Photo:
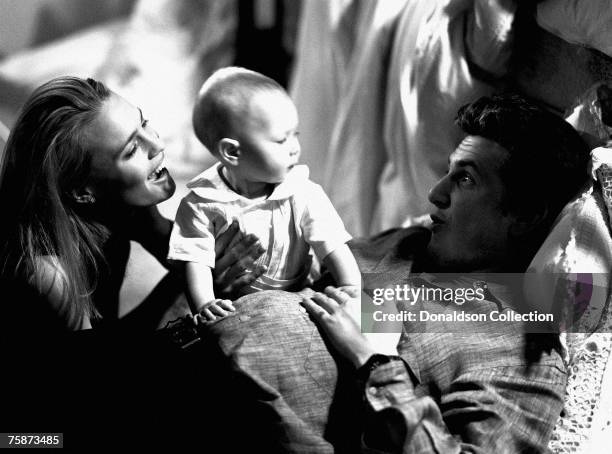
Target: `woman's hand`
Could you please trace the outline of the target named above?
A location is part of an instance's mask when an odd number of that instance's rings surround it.
[[[302,304],[313,319],[320,326],[335,349],[357,368],[364,364],[371,355],[377,352],[361,332],[358,325],[346,309],[347,305],[359,305],[359,294],[357,289],[353,287],[344,287],[340,288],[326,287],[325,294],[316,293],[310,298],[304,298]]]
[[[257,237],[251,234],[246,235],[241,232],[238,224],[235,220],[227,230],[217,238],[215,244],[216,260],[213,272],[213,279],[216,295],[233,300],[242,288],[250,284],[258,278],[266,271],[266,267],[255,265],[255,261],[265,252]]]

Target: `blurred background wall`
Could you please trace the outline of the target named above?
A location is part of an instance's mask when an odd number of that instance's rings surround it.
[[[203,81],[217,68],[234,64],[244,66],[267,74],[286,86],[290,76],[299,13],[302,0],[0,0],[0,158],[10,129],[16,120],[21,106],[36,87],[61,74],[96,78],[140,108],[165,142],[166,164],[177,182],[177,194],[159,206],[166,217],[173,218],[180,199],[185,195],[187,182],[215,161],[194,136],[191,121],[191,113],[196,94]],[[122,292],[120,312],[125,313],[137,306],[167,272],[137,244],[133,243],[132,254]]]
[[[1,13],[0,18],[0,56],[6,56],[23,50],[70,34],[96,24],[128,15],[133,8],[134,0],[0,0]]]

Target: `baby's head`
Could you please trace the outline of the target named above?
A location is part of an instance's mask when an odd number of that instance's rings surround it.
[[[284,89],[273,80],[259,73],[238,67],[228,67],[216,71],[203,85],[199,93],[193,113],[193,122],[195,134],[214,156],[221,161],[234,176],[249,182],[276,183],[282,182],[286,174],[298,161],[300,149],[297,133],[298,120],[296,108]]]

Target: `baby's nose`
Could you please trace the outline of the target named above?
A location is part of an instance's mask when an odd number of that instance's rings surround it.
[[[292,157],[299,155],[301,150],[301,147],[298,141],[296,139],[295,144],[291,152],[290,153]]]

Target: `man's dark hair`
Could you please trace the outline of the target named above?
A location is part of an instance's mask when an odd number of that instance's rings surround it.
[[[568,123],[560,117],[547,111],[519,95],[508,93],[480,99],[461,108],[456,121],[459,127],[469,135],[480,136],[495,142],[508,151],[508,157],[502,165],[501,176],[505,186],[504,209],[514,213],[534,213],[545,207],[547,211],[542,227],[547,230],[564,206],[586,182],[589,157],[589,149],[576,130]]]

